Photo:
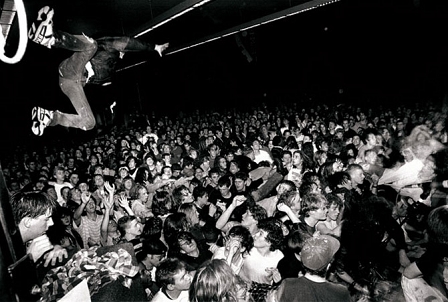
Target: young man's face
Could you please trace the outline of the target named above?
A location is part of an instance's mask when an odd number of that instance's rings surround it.
[[[312,217],[317,220],[325,220],[327,217],[328,209],[327,205],[323,202],[322,202],[317,209],[309,212],[310,217]]]
[[[211,174],[210,178],[212,183],[214,183],[216,185],[218,184],[219,178],[219,174],[215,173]]]
[[[31,233],[29,237],[33,239],[38,237],[42,235],[47,231],[50,226],[54,224],[51,216],[53,212],[49,209],[45,214],[38,216],[35,218],[29,218],[29,230]]]
[[[219,190],[221,194],[223,197],[228,195],[230,191],[230,187],[226,186],[228,185],[222,185],[224,186],[219,186]]]
[[[261,229],[254,235],[254,247],[259,248],[271,247],[271,243],[266,239],[268,234],[265,230]]]
[[[240,170],[238,166],[234,163],[232,163],[234,162],[230,163],[229,167],[229,171],[233,174],[235,174]]]
[[[236,178],[234,182],[235,187],[238,192],[244,191],[245,189],[245,181],[243,179],[237,178]]]
[[[242,220],[241,224],[244,226],[249,226],[257,223],[257,222],[254,218],[253,214],[248,210],[244,214],[243,213]]]
[[[175,290],[184,291],[189,289],[192,281],[192,277],[189,272],[184,269],[181,269],[178,273],[173,276],[174,282],[174,284],[170,284],[169,287],[171,287],[171,290]]]
[[[148,260],[154,267],[158,267],[163,259],[165,259],[165,255],[163,254],[159,254],[161,255],[148,255]]]
[[[197,250],[197,245],[194,239],[189,240],[181,239],[180,238],[179,243],[181,253],[188,254]]]
[[[363,182],[365,177],[364,172],[362,169],[357,169],[350,173],[352,184],[361,185]]]
[[[61,170],[57,170],[59,171],[56,171],[55,176],[56,180],[60,181],[64,181],[65,179],[65,171]]]
[[[142,225],[135,219],[128,223],[128,226],[126,230],[126,234],[137,236],[141,235],[142,231]]]
[[[79,175],[77,174],[73,174],[71,175],[69,180],[72,185],[76,186],[76,185],[79,181]]]

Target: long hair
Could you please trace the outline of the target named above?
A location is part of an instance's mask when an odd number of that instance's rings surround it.
[[[203,264],[196,272],[189,290],[190,301],[195,302],[238,302],[237,293],[237,286],[236,278],[232,270],[223,259],[214,259]]]

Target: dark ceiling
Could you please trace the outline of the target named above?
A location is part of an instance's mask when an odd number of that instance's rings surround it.
[[[390,101],[432,97],[436,98],[446,92],[448,73],[448,47],[445,41],[448,34],[447,1],[431,0],[309,0],[212,0],[140,36],[144,40],[158,43],[169,42],[171,46],[163,58],[139,54],[126,55],[120,62],[115,84],[101,89],[87,87],[86,92],[94,110],[104,107],[116,100],[127,100],[130,110],[167,111],[200,108],[225,108],[243,105],[251,100],[271,100],[268,96],[278,95],[297,100],[299,95],[322,95],[332,102],[342,98],[355,100]],[[124,35],[135,36],[201,1],[197,0],[24,0],[29,24],[33,21],[38,10],[46,4],[55,8],[54,24],[58,29],[77,34],[83,33],[93,37]],[[0,86],[3,93],[0,105],[0,111],[6,113],[1,121],[8,126],[16,124],[26,125],[26,136],[32,136],[28,128],[31,108],[36,105],[67,111],[73,110],[69,101],[60,91],[57,82],[57,65],[71,53],[56,49],[50,50],[29,41],[24,58],[16,65],[0,64],[2,79]],[[16,50],[17,25],[13,24],[6,49],[10,52]],[[286,18],[280,18],[288,14],[295,14]]]

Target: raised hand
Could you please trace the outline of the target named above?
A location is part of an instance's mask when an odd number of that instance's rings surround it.
[[[115,190],[115,186],[113,183],[112,185],[107,181],[106,181],[104,186],[107,191],[111,197],[112,195],[113,197]]]
[[[87,204],[91,197],[91,193],[88,191],[86,191],[81,194],[81,199],[84,204]]]
[[[242,195],[238,195],[236,196],[235,196],[232,202],[232,205],[236,207],[241,205],[248,199],[244,196]]]
[[[125,195],[121,195],[118,197],[119,205],[124,208],[125,208],[129,207],[129,203],[128,199]]]

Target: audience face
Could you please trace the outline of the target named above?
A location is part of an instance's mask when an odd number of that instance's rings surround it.
[[[316,210],[313,210],[309,212],[309,216],[317,220],[324,220],[327,218],[327,214],[329,210],[326,202],[322,202],[318,207]]]
[[[251,210],[247,210],[243,215],[241,224],[246,227],[251,226],[255,224],[257,224],[257,222],[254,218],[253,214],[249,211]]]
[[[184,269],[181,269],[180,271],[173,276],[174,282],[173,284],[168,284],[168,289],[173,290],[184,291],[189,289],[192,281],[192,277],[189,272]]]
[[[179,242],[180,252],[188,255],[199,250],[198,249],[195,239],[191,239],[190,241],[184,239],[180,239]]]
[[[231,162],[229,166],[229,171],[230,173],[235,174],[240,171],[240,170],[236,163],[232,162]]]
[[[245,181],[243,179],[239,178],[235,178],[234,182],[235,188],[238,192],[241,192],[245,190]]]
[[[141,223],[136,220],[138,219],[133,219],[127,223],[126,234],[128,235],[132,235],[136,237],[141,235],[143,227]]]
[[[353,185],[357,186],[362,184],[363,183],[365,178],[364,171],[361,169],[354,169],[350,174],[352,182],[352,186]]]
[[[230,187],[226,185],[222,185],[224,186],[219,186],[219,191],[221,195],[221,196],[225,197],[229,195],[230,193]]]
[[[340,209],[338,205],[333,203],[334,204],[331,204],[328,210],[327,216],[329,216],[327,217],[333,221],[336,221],[339,215],[340,211]]]
[[[210,178],[211,182],[215,185],[217,185],[219,180],[219,174],[217,173],[212,173],[210,176]]]
[[[261,229],[253,236],[254,238],[254,247],[257,248],[263,248],[270,247],[271,245],[271,243],[267,240],[267,236],[268,234],[265,230]]]
[[[300,153],[299,152],[295,152],[293,155],[292,162],[294,166],[299,167],[301,166],[302,162],[302,158]]]

